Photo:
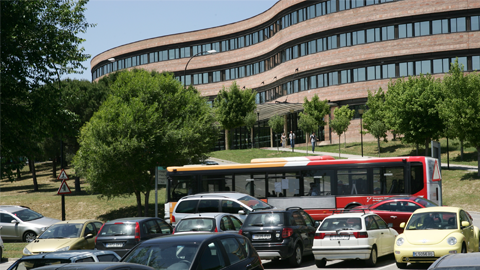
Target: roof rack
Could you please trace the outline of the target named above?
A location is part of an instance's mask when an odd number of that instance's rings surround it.
[[[367,209],[368,210],[364,209],[344,209],[342,210],[332,210],[332,214],[348,213],[363,212],[363,214],[364,214],[368,213],[365,211],[371,212]]]

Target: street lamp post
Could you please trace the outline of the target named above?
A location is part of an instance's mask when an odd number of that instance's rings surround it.
[[[257,144],[258,148],[260,148],[259,145],[259,134],[260,130],[259,119],[259,112],[261,111],[257,110],[256,113],[257,111],[257,123],[258,127],[257,134]]]
[[[199,55],[208,54],[213,54],[217,52],[216,50],[210,50],[206,51],[203,51],[196,54],[191,57],[190,58],[187,63],[185,67],[184,74],[184,89],[186,86],[186,72],[189,62],[195,57]]]
[[[361,135],[361,155],[363,158],[363,131],[362,122],[362,118],[364,111],[364,109],[359,109],[358,112],[360,116],[360,123],[361,133],[360,131]]]
[[[293,131],[293,116],[294,110],[292,109],[290,109],[290,120],[291,124],[290,128],[292,128],[289,130]],[[292,132],[291,134],[290,132],[289,137],[291,136],[292,138],[290,144],[291,142],[292,152],[294,152],[294,137]]]

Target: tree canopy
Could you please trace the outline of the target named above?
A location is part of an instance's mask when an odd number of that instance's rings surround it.
[[[386,112],[387,108],[385,106],[385,94],[380,87],[377,91],[372,92],[368,90],[368,99],[366,105],[368,109],[362,117],[363,127],[371,134],[377,139],[378,151],[379,157],[381,152],[380,143],[380,138],[386,139],[388,128],[386,121]]]
[[[138,216],[142,215],[141,206],[141,193],[145,195],[145,213],[147,213],[149,191],[154,188],[154,174],[156,166],[182,165],[200,161],[210,150],[218,135],[218,131],[214,124],[215,120],[211,109],[204,98],[192,87],[186,89],[169,73],[148,72],[143,70],[121,71],[111,88],[112,93],[82,129],[79,140],[80,148],[74,160],[75,168],[90,184],[91,191],[100,192],[102,197],[110,198],[134,193],[137,198]]]
[[[304,131],[307,136],[312,133],[316,131],[318,128],[318,123],[316,119],[312,116],[308,114],[304,113],[300,113],[299,115],[299,119],[298,124],[299,128]],[[306,141],[307,155],[308,153],[308,144],[310,140],[307,139]]]
[[[330,105],[329,105],[327,100],[321,101],[320,100],[317,94],[315,94],[310,102],[305,96],[304,101],[303,107],[304,109],[304,113],[309,115],[314,118],[317,124],[317,129],[318,127],[319,126],[325,126],[326,124],[325,120],[325,116],[329,114],[330,110]]]
[[[334,118],[330,120],[329,124],[332,129],[339,137],[339,158],[340,156],[340,144],[341,144],[340,140],[341,136],[348,128],[351,119],[348,114],[345,113],[342,109],[338,107],[334,109]]]
[[[270,118],[268,122],[269,128],[270,126],[275,134],[275,139],[277,146],[277,151],[278,149],[278,140],[281,138],[277,136],[277,134],[282,132],[284,127],[285,120],[284,117],[277,114]]]

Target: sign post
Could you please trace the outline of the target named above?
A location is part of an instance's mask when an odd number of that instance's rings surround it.
[[[62,182],[58,191],[57,192],[58,195],[61,195],[61,199],[62,217],[62,221],[65,221],[65,194],[69,194],[72,192],[71,191],[66,182],[69,178],[64,169],[62,169],[60,174],[57,179],[60,180],[62,180]]]
[[[155,169],[155,217],[158,217],[158,186],[161,185],[166,187],[167,183],[166,171],[166,167],[158,166]]]

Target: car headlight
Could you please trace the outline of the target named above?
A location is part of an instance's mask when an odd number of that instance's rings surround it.
[[[450,245],[455,245],[457,243],[457,239],[454,237],[450,237],[447,239],[447,243]]]
[[[405,241],[404,238],[401,237],[396,240],[396,245],[399,246],[403,245]]]
[[[27,255],[33,255],[26,247],[23,249],[23,253]]]
[[[68,246],[61,248],[55,251],[67,251],[71,248]]]

